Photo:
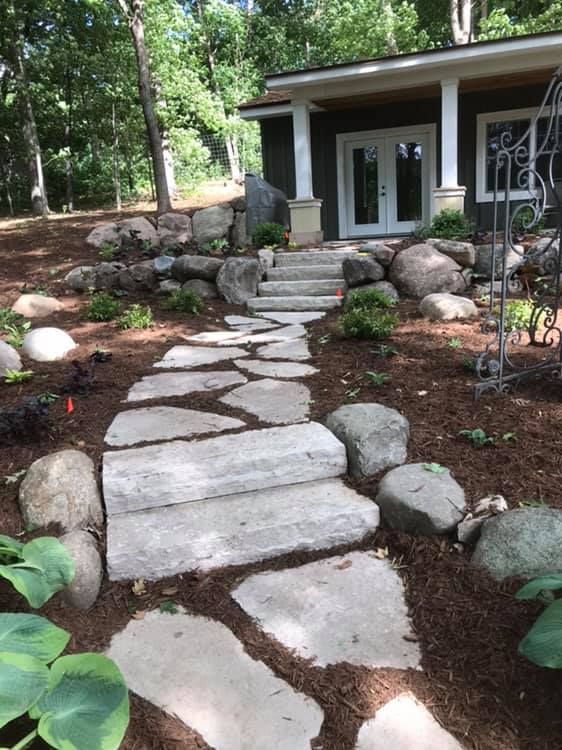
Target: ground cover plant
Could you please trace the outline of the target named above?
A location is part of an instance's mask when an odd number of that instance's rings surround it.
[[[345,301],[340,321],[344,335],[355,338],[380,339],[389,338],[397,324],[399,319],[397,315],[388,311],[395,306],[395,301],[376,288],[364,290],[355,290],[349,293]]]
[[[430,237],[451,240],[463,240],[468,238],[473,230],[473,226],[469,219],[460,210],[446,208],[434,216],[430,225],[422,230],[422,237]]]
[[[552,592],[562,589],[562,573],[558,574],[548,575],[534,579],[521,588],[516,594],[517,600],[527,600],[538,599],[547,606],[519,645],[519,652],[531,661],[539,666],[557,669],[562,669],[562,598],[555,599]]]
[[[120,303],[110,294],[106,292],[98,292],[93,295],[87,313],[88,319],[97,322],[106,322],[116,318],[120,308]]]
[[[128,308],[121,316],[118,321],[118,326],[121,330],[138,329],[146,329],[151,327],[154,322],[152,311],[150,307],[135,303]]]
[[[177,289],[172,292],[166,303],[167,308],[178,312],[188,313],[193,315],[197,315],[201,313],[204,307],[204,303],[201,297],[191,289]]]

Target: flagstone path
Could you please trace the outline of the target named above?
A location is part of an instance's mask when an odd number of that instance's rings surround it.
[[[189,338],[189,345],[173,346],[154,367],[171,371],[147,375],[129,389],[125,407],[108,428],[103,465],[103,485],[107,516],[107,562],[110,579],[156,579],[195,569],[205,570],[269,559],[296,550],[324,550],[358,541],[379,526],[379,511],[374,502],[345,485],[341,478],[348,469],[345,447],[324,425],[309,421],[310,390],[300,380],[318,371],[302,361],[310,358],[304,324],[325,314],[314,310],[305,312],[263,312],[263,319],[227,315],[225,331],[211,331]],[[113,638],[108,654],[119,664],[131,689],[196,729],[214,750],[310,750],[312,740],[319,735],[324,717],[321,707],[246,653],[241,642],[221,623],[182,611],[174,616],[154,611],[131,623]],[[268,635],[320,668],[343,661],[370,668],[420,669],[420,653],[411,630],[401,579],[388,561],[372,552],[355,552],[287,569],[248,576],[231,595]],[[364,725],[357,747],[366,750],[400,749],[401,714],[394,709]],[[427,731],[435,731],[440,743],[431,747],[457,748],[456,742],[425,712],[420,720]],[[213,394],[217,412],[190,409],[190,393]],[[257,418],[261,426],[248,428],[243,415]],[[415,739],[406,746],[414,750],[431,746]],[[223,416],[225,404],[235,409],[235,416]],[[195,369],[220,364],[228,370]]]

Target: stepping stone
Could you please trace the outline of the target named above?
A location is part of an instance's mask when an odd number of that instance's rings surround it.
[[[261,421],[271,424],[290,424],[304,421],[308,418],[311,395],[307,387],[299,383],[290,383],[269,379],[265,379],[257,381],[250,382],[234,390],[222,397],[219,401],[224,404],[241,409],[257,417]]]
[[[328,310],[342,305],[343,298],[332,295],[327,296],[311,296],[257,297],[246,300],[248,309],[257,313],[264,311],[283,312],[292,311],[294,312]]]
[[[337,545],[354,543],[377,529],[380,511],[375,503],[348,487],[339,479],[326,479],[247,492],[200,501],[117,515],[108,517],[107,534],[107,552],[108,574],[111,580],[131,579],[141,575],[149,581],[196,569],[209,570],[229,565],[251,563],[298,550],[329,549]]]
[[[309,365],[292,362],[263,362],[259,360],[251,360],[235,360],[234,364],[238,367],[249,372],[266,377],[279,378],[299,378],[309,376],[319,372],[319,370]]]
[[[304,658],[313,659],[316,667],[342,662],[366,666],[404,669],[419,667],[420,655],[417,643],[404,639],[412,634],[410,621],[408,617],[402,581],[387,559],[379,559],[369,552],[353,552],[340,557],[333,557],[294,568],[252,575],[231,593],[244,610],[259,622],[263,630]]]
[[[236,341],[245,335],[245,331],[213,331],[209,332],[205,332],[191,336],[184,337],[186,340],[201,343],[219,344],[222,343],[229,345],[232,343],[239,343]]]
[[[462,745],[450,734],[443,729],[424,706],[416,700],[412,694],[404,693],[391,701],[378,710],[375,717],[364,724],[360,729],[355,750],[382,750],[386,748],[394,750],[463,750]]]
[[[310,750],[311,742],[319,733],[323,720],[323,712],[314,700],[294,690],[260,661],[254,661],[246,652],[242,644],[227,627],[218,622],[181,611],[174,615],[152,611],[141,620],[131,620],[125,629],[113,637],[107,655],[117,663],[130,689],[199,732],[205,741],[216,750]]]
[[[129,402],[186,395],[191,393],[218,390],[245,383],[247,379],[238,372],[230,371],[215,371],[213,372],[171,373],[165,373],[144,377],[132,386],[128,393],[126,401]]]
[[[302,324],[323,318],[326,313],[321,311],[301,312],[281,312],[265,311],[258,313],[261,317],[284,324]]]
[[[313,422],[303,424],[249,431],[234,435],[225,435],[193,442],[176,441],[138,448],[132,448],[104,454],[103,481],[105,503],[108,515],[180,503],[191,502],[208,498],[337,476],[345,473],[347,466],[344,446],[323,425]]]
[[[274,343],[258,348],[256,352],[257,356],[262,358],[269,359],[305,360],[310,358],[311,356],[307,343],[301,339],[296,339],[278,343]]]
[[[142,442],[153,442],[214,432],[219,432],[246,426],[243,421],[206,412],[195,410],[163,406],[136,409],[122,412],[115,417],[106,434],[105,441],[108,445],[119,447],[131,445]]]
[[[173,347],[166,353],[161,361],[155,363],[152,367],[159,368],[191,368],[233,359],[249,355],[245,350],[235,347],[219,349],[212,347],[205,347],[201,346],[197,347],[178,345]]]
[[[275,323],[260,319],[260,318],[235,315],[227,315],[224,320],[227,325],[234,327],[242,331],[253,330],[267,330],[276,327]]]
[[[232,343],[243,345],[262,343],[269,343],[283,341],[295,338],[304,337],[306,334],[306,329],[301,325],[288,326],[264,333],[249,333],[244,331],[230,332],[213,332],[198,334],[186,340],[207,343],[211,342],[215,343],[219,346],[228,346]]]

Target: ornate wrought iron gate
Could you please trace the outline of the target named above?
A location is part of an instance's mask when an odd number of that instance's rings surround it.
[[[562,378],[562,312],[560,308],[562,204],[562,66],[553,76],[538,112],[531,120],[528,130],[515,143],[509,130],[501,134],[495,155],[491,157],[494,170],[494,215],[489,308],[481,330],[491,337],[486,349],[476,358],[475,366],[479,381],[474,388],[475,399],[486,391],[506,392],[524,378],[548,372]],[[541,224],[545,217],[549,217],[553,229],[525,253],[516,243],[517,230],[531,230]],[[514,330],[509,324],[509,301],[515,298],[529,301],[530,318],[524,328]],[[517,198],[513,200],[512,191],[517,191]],[[527,195],[522,201],[520,196],[522,191]]]

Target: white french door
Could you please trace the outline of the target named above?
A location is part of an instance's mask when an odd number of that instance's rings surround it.
[[[433,146],[430,130],[417,128],[338,135],[338,165],[340,236],[347,237],[410,233],[419,224],[429,219],[430,211]]]

